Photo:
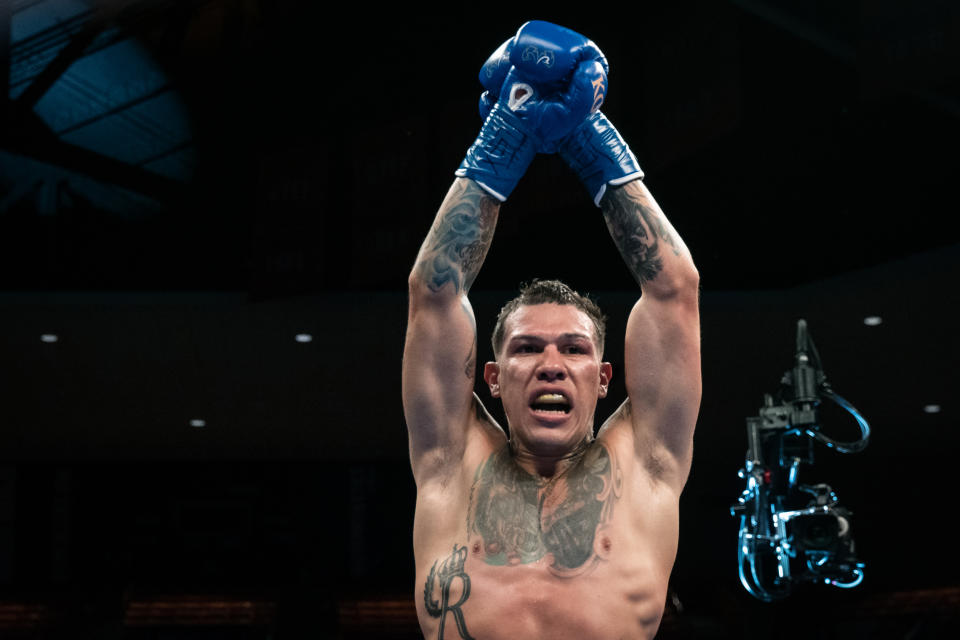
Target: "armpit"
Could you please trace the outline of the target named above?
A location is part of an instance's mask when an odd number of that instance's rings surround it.
[[[653,479],[657,481],[663,480],[666,473],[667,469],[662,456],[652,448],[645,453],[643,460],[644,467]]]

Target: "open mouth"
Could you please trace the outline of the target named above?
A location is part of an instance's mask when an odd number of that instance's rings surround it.
[[[553,413],[559,415],[569,414],[571,410],[571,406],[568,400],[562,394],[554,393],[544,393],[537,396],[529,406],[535,411]]]

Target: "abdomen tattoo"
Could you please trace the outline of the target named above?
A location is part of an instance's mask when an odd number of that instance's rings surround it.
[[[468,549],[454,544],[453,551],[450,556],[442,561],[435,561],[426,580],[424,590],[424,606],[430,617],[439,618],[438,639],[443,639],[445,625],[448,617],[452,615],[460,637],[465,640],[473,640],[467,629],[466,623],[461,607],[470,596],[470,579],[464,569]],[[451,601],[451,589],[458,582],[461,590],[455,603]]]

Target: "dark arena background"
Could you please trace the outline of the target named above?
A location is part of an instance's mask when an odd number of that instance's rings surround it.
[[[654,194],[690,248],[700,271],[704,387],[692,472],[681,502],[680,542],[659,638],[960,638],[960,564],[957,559],[958,321],[957,151],[960,147],[960,9],[955,1],[758,0],[618,3],[567,10],[464,5],[431,12],[296,0],[1,0],[0,5],[0,450],[0,638],[194,639],[417,638],[411,529],[415,496],[399,390],[407,274],[458,164],[479,129],[477,72],[491,51],[528,19],[545,19],[584,32],[604,50],[612,67],[605,111],[633,147]],[[729,510],[745,487],[746,425],[794,362],[797,320],[805,318],[832,386],[871,422],[871,445],[851,456],[814,444],[815,463],[801,468],[801,481],[829,483],[847,510],[865,579],[853,589],[799,583],[789,597],[767,604],[749,595],[738,578],[738,523]],[[489,335],[497,309],[525,279],[556,276],[593,295],[609,314],[615,392],[597,409],[602,420],[624,397],[621,334],[638,291],[581,184],[556,156],[539,156],[504,207],[492,248],[471,293],[481,336]],[[857,439],[856,421],[825,403],[821,430],[836,439]],[[491,360],[491,348],[480,338],[480,360]]]

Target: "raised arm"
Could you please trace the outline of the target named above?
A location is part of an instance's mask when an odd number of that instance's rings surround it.
[[[668,472],[667,478],[681,488],[688,474],[692,455],[692,438],[700,403],[701,389],[699,310],[699,276],[689,251],[643,182],[635,180],[609,190],[600,203],[610,232],[628,267],[641,287],[642,294],[629,315],[625,339],[625,375],[630,417],[637,437],[638,452],[646,462],[654,462],[655,470]],[[663,456],[656,455],[662,446]]]
[[[516,35],[502,44],[481,68],[480,81],[486,89],[481,101],[482,129],[455,174],[460,177],[450,189],[425,240],[409,279],[410,302],[403,368],[403,401],[410,439],[411,463],[418,486],[428,478],[441,476],[457,467],[465,449],[471,415],[473,379],[476,365],[476,331],[472,309],[466,295],[490,247],[500,203],[510,195],[538,151],[566,137],[602,99],[607,79],[599,50],[577,33],[550,23],[531,21],[521,26]],[[535,86],[534,79],[566,84],[545,89]],[[541,68],[543,60],[550,60],[548,72]],[[532,47],[540,53],[536,56],[527,55]]]
[[[561,146],[560,153],[585,184],[596,204],[602,208],[611,235],[629,269],[641,287],[641,297],[629,315],[625,343],[625,375],[628,398],[620,414],[629,419],[634,431],[638,454],[652,471],[681,488],[688,474],[692,452],[692,437],[700,402],[701,388],[698,298],[699,294],[699,276],[688,250],[642,181],[643,173],[625,141],[605,116],[599,112],[592,115]]]
[[[409,435],[411,462],[417,484],[427,477],[447,471],[451,463],[459,459],[465,444],[476,365],[477,337],[474,316],[467,294],[489,249],[501,204],[470,179],[458,177],[450,188],[422,246],[408,280],[409,290],[408,322],[402,372],[403,402]]]

